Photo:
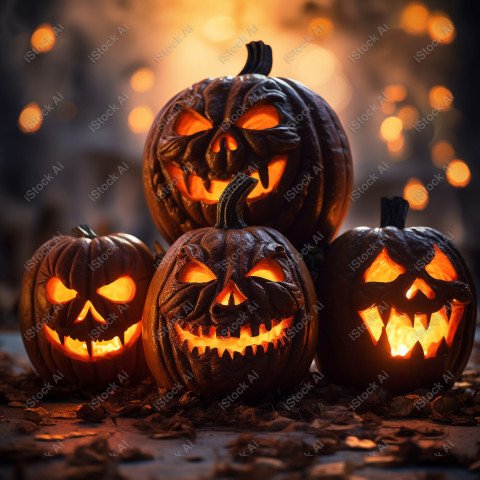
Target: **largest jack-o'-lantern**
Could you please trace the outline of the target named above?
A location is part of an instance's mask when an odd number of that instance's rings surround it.
[[[217,204],[221,194],[236,173],[242,172],[260,181],[247,197],[245,216],[248,225],[266,225],[283,233],[296,247],[321,237],[326,244],[340,225],[348,206],[352,185],[351,155],[345,133],[335,113],[322,97],[292,79],[268,77],[272,64],[272,49],[261,41],[248,44],[248,61],[239,75],[205,79],[175,95],[159,112],[149,133],[144,150],[143,177],[145,193],[155,225],[170,243],[191,229],[215,225]]]
[[[465,366],[472,350],[476,320],[476,295],[472,277],[460,253],[449,239],[436,230],[425,227],[404,228],[409,203],[397,197],[393,199],[382,199],[382,217],[381,228],[360,227],[345,233],[333,242],[328,250],[317,287],[320,302],[324,305],[320,326],[319,358],[322,369],[337,383],[362,387],[382,376],[382,386],[393,391],[407,391],[422,387],[427,388],[439,381],[445,389],[452,385]]]
[[[229,185],[220,198],[217,225],[186,233],[170,248],[157,270],[150,287],[144,311],[144,347],[147,361],[154,378],[161,387],[170,388],[179,382],[191,390],[210,396],[229,394],[240,388],[243,395],[253,396],[277,387],[288,388],[296,384],[308,370],[314,355],[317,339],[317,306],[313,284],[305,265],[292,245],[278,231],[265,227],[247,227],[240,212],[245,198],[255,185],[255,180],[240,173]]]
[[[130,235],[121,233],[98,237],[88,226],[81,225],[73,230],[73,236],[57,236],[41,246],[27,264],[28,268],[23,278],[20,305],[20,324],[26,350],[36,370],[45,380],[49,380],[55,375],[76,386],[94,389],[101,389],[121,376],[121,382],[139,380],[148,374],[141,339],[143,306],[154,269],[152,255],[144,243]]]

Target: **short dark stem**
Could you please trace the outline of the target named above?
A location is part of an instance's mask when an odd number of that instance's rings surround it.
[[[409,203],[401,197],[397,197],[389,198],[381,197],[381,222],[380,226],[382,227],[392,226],[400,229],[404,229],[409,208]]]
[[[242,70],[238,75],[251,74],[255,73],[267,76],[271,70],[273,61],[272,48],[261,41],[252,41],[246,45],[247,47],[248,54],[246,63]]]
[[[71,230],[71,234],[76,237],[81,238],[88,238],[92,239],[96,237],[97,236],[95,232],[87,225],[86,224],[82,224],[75,227]]]
[[[215,228],[229,229],[244,228],[247,226],[243,218],[243,209],[248,195],[255,187],[259,181],[242,173],[238,173],[225,189],[220,197],[217,207],[217,220]]]

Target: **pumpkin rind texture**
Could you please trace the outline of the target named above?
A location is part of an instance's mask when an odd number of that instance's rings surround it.
[[[245,214],[248,225],[264,225],[280,231],[298,248],[320,236],[326,245],[338,229],[347,211],[352,185],[352,162],[347,137],[335,113],[323,98],[294,80],[267,76],[271,66],[271,49],[260,41],[249,45],[249,61],[240,75],[205,79],[178,93],[159,112],[151,128],[145,146],[143,164],[143,179],[145,194],[155,224],[166,240],[172,243],[184,233],[194,229],[215,224],[217,202],[224,188],[238,172],[245,172],[260,181],[247,200]],[[252,56],[255,48],[260,48],[253,63]]]
[[[154,270],[152,254],[143,242],[130,235],[121,233],[104,236],[97,236],[85,226],[75,228],[75,236],[57,236],[42,245],[30,260],[22,282],[20,305],[20,323],[23,341],[29,357],[35,369],[44,380],[51,380],[53,375],[74,386],[95,390],[105,388],[111,381],[132,382],[145,378],[148,373],[141,340],[143,306]]]
[[[318,355],[320,367],[334,383],[364,388],[372,381],[383,388],[397,392],[412,391],[419,388],[430,388],[438,382],[445,388],[451,387],[465,367],[472,349],[476,322],[476,294],[472,276],[461,254],[451,241],[438,231],[427,227],[403,227],[409,203],[398,197],[391,200],[382,199],[382,228],[359,227],[343,234],[333,242],[327,252],[320,277],[316,285],[320,303],[324,306],[321,317]]]

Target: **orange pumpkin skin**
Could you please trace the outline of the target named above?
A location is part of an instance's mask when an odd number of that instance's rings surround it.
[[[159,266],[151,284],[145,306],[143,339],[147,362],[156,381],[161,387],[170,388],[179,382],[187,388],[208,397],[227,395],[242,387],[242,398],[253,397],[277,388],[288,389],[298,383],[307,372],[315,353],[317,338],[317,321],[316,298],[312,280],[298,252],[278,231],[265,227],[248,227],[231,211],[240,200],[233,197],[236,179],[226,189],[219,203],[219,211],[227,211],[225,223],[220,212],[218,227],[207,227],[184,234],[169,250]],[[249,177],[239,174],[248,187]]]
[[[25,347],[32,364],[40,376],[46,381],[57,380],[82,388],[96,390],[104,389],[110,382],[134,382],[144,378],[148,375],[141,339],[143,305],[154,270],[153,257],[146,245],[135,237],[122,233],[98,237],[86,226],[81,225],[73,230],[74,236],[57,236],[42,245],[27,263],[27,268],[22,283],[20,303],[20,326]]]
[[[335,383],[364,388],[372,381],[383,388],[396,392],[406,392],[421,388],[430,388],[438,382],[449,389],[464,369],[472,350],[476,321],[476,295],[473,279],[463,258],[451,241],[438,231],[427,227],[404,228],[409,204],[399,196],[391,200],[382,198],[382,217],[381,228],[360,227],[347,232],[335,240],[327,251],[321,274],[316,285],[320,303],[324,306],[320,323],[319,364],[328,377]]]
[[[154,223],[166,240],[172,243],[187,231],[215,224],[218,198],[223,188],[239,172],[253,175],[261,181],[248,197],[244,215],[248,225],[264,225],[280,231],[298,248],[321,237],[326,245],[338,229],[347,211],[352,187],[352,162],[347,137],[335,113],[323,98],[294,80],[268,77],[272,62],[270,47],[260,42],[251,42],[246,68],[237,76],[205,79],[175,95],[159,112],[151,128],[145,145],[143,161],[143,181],[145,194]]]

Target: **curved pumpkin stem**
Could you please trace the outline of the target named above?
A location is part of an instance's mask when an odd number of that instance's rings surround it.
[[[241,72],[237,75],[251,74],[254,73],[268,76],[271,70],[273,61],[272,54],[272,50],[270,46],[261,41],[252,41],[246,45],[248,53],[247,61]]]
[[[87,225],[86,224],[82,224],[75,227],[71,230],[71,234],[76,237],[81,238],[88,238],[92,239],[96,237],[97,236],[95,232]]]
[[[255,179],[242,173],[238,173],[234,178],[227,186],[221,195],[217,205],[217,220],[215,228],[230,229],[245,228],[247,225],[244,220],[242,211],[248,194],[254,189],[259,180]]]
[[[391,226],[401,229],[405,228],[406,220],[409,208],[409,203],[401,197],[395,196],[397,197],[389,198],[381,197],[381,221],[380,228]]]

